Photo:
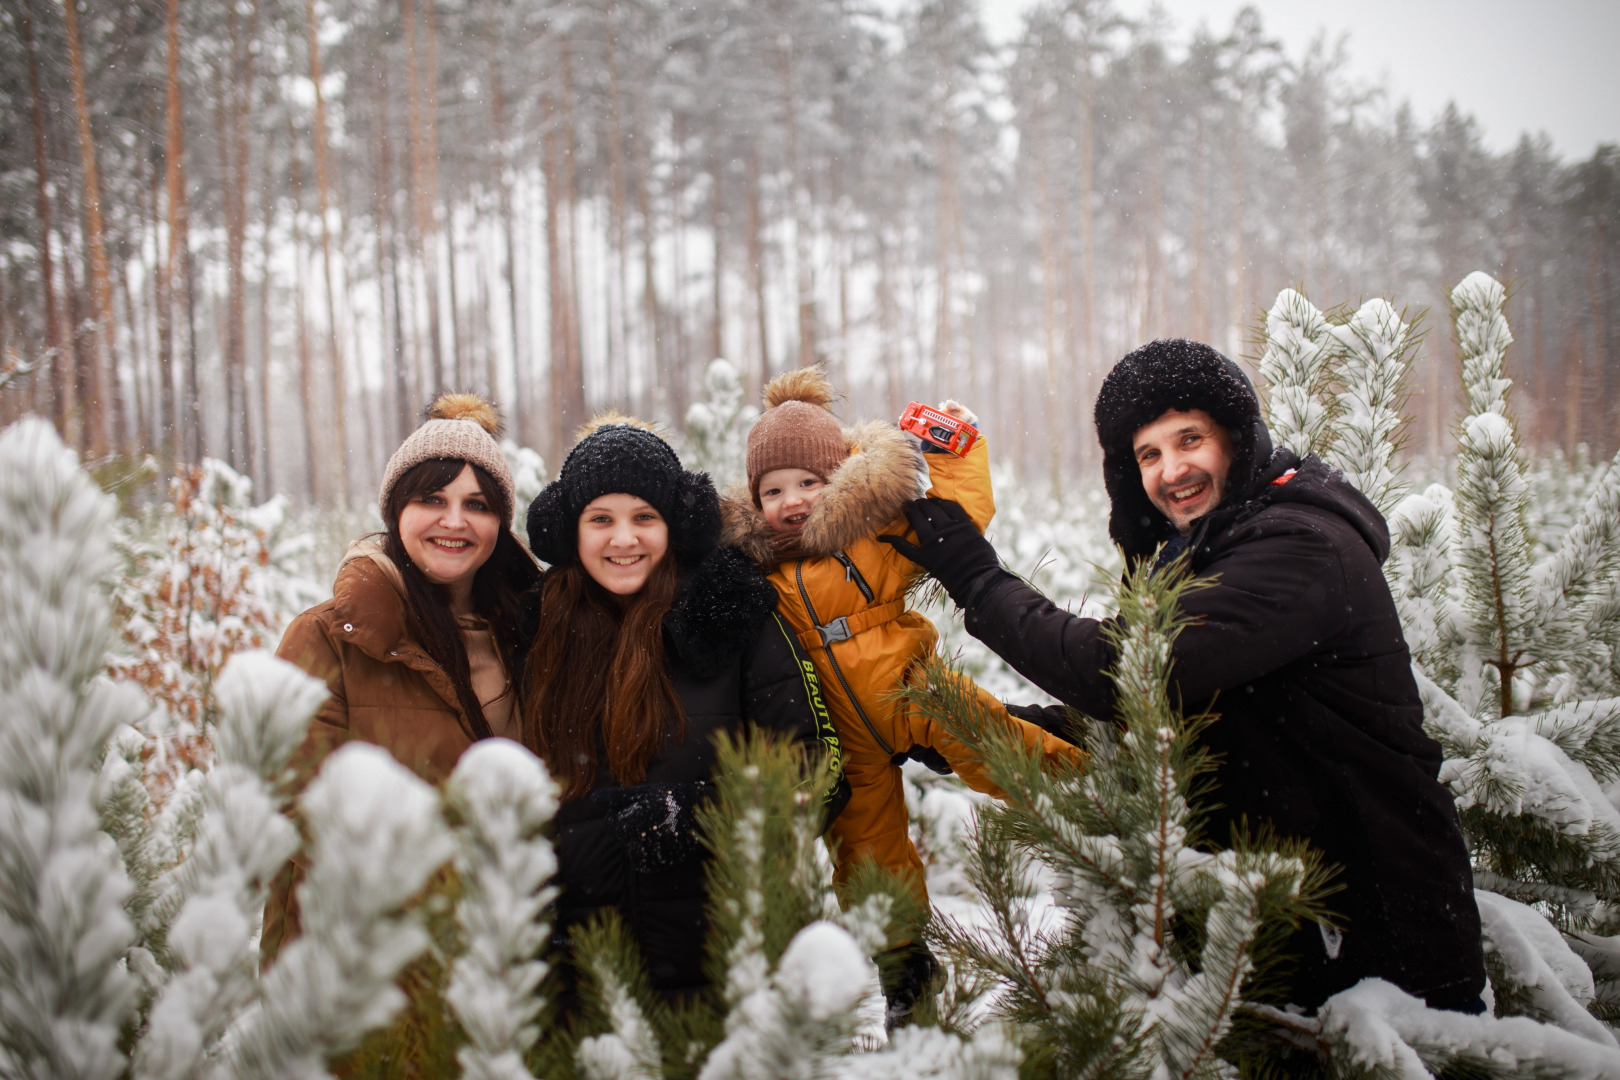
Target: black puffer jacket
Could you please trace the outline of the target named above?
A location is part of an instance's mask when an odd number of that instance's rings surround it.
[[[1386,523],[1365,497],[1319,461],[1283,451],[1259,460],[1253,481],[1195,525],[1189,544],[1192,571],[1217,583],[1186,595],[1184,607],[1196,620],[1174,644],[1173,686],[1189,711],[1211,707],[1219,716],[1203,740],[1220,757],[1208,836],[1224,844],[1238,821],[1270,824],[1281,836],[1306,838],[1341,870],[1327,905],[1345,927],[1336,958],[1328,957],[1329,937],[1310,926],[1293,943],[1302,957],[1288,1000],[1310,1007],[1367,976],[1384,977],[1439,1007],[1467,1007],[1484,987],[1480,929],[1466,850],[1453,801],[1437,780],[1441,748],[1422,731],[1420,702],[1398,616],[1379,567],[1390,549]],[[1066,613],[1013,575],[996,571],[975,582],[966,599],[966,628],[1042,689],[1082,712],[1102,718],[1113,715],[1113,688],[1105,673],[1113,659],[1099,622]]]
[[[561,893],[556,912],[556,944],[567,947],[572,929],[608,908],[617,908],[640,945],[654,989],[676,995],[704,988],[704,852],[694,826],[695,807],[707,795],[715,758],[713,736],[720,731],[740,732],[749,723],[837,753],[837,737],[815,685],[813,671],[775,611],[777,592],[754,565],[732,547],[716,549],[687,575],[664,622],[666,656],[671,679],[686,715],[684,738],[665,747],[649,768],[645,783],[620,788],[604,766],[592,794],[563,805],[555,819]],[[828,821],[848,798],[847,784],[828,794]]]

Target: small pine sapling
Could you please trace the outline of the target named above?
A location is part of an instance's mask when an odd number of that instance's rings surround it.
[[[1283,289],[1264,319],[1265,338],[1258,369],[1267,390],[1266,421],[1275,444],[1288,447],[1303,457],[1313,453],[1343,473],[1386,514],[1402,494],[1394,454],[1399,445],[1406,372],[1422,337],[1413,324],[1381,297],[1369,300],[1348,316],[1321,312],[1298,291]]]
[[[1536,535],[1529,470],[1511,418],[1505,356],[1513,338],[1504,314],[1506,291],[1486,274],[1474,273],[1452,290],[1452,313],[1467,411],[1458,432],[1456,493],[1437,483],[1402,500],[1388,513],[1392,545],[1385,569],[1411,651],[1427,728],[1445,752],[1441,778],[1455,797],[1472,852],[1482,911],[1530,910],[1568,935],[1568,948],[1558,945],[1557,932],[1509,935],[1510,921],[1486,919],[1487,955],[1499,1014],[1523,1014],[1590,1034],[1585,1012],[1620,1020],[1620,947],[1606,935],[1620,929],[1620,817],[1604,789],[1620,777],[1620,684],[1614,677],[1612,640],[1620,640],[1620,604],[1613,603],[1620,546],[1620,467],[1586,470],[1582,500],[1563,493],[1557,530]],[[1543,969],[1577,963],[1570,948],[1598,974],[1592,995],[1572,992],[1549,1007]],[[1379,480],[1339,462],[1350,478],[1378,501]],[[1509,963],[1518,942],[1535,946],[1539,962]],[[1345,407],[1343,394],[1322,408]]]
[[[215,734],[217,759],[203,786],[201,812],[187,856],[161,880],[152,924],[165,932],[152,949],[172,974],[151,1009],[135,1053],[135,1076],[143,1080],[189,1080],[212,1075],[219,1067],[220,1040],[238,1015],[255,1001],[259,988],[253,930],[266,902],[270,882],[298,846],[297,830],[282,813],[277,789],[313,713],[328,693],[324,685],[290,664],[260,651],[233,656],[214,687],[221,711]]]
[[[1264,321],[1265,342],[1259,363],[1259,372],[1268,387],[1266,421],[1275,444],[1291,448],[1301,456],[1323,451],[1331,436],[1329,425],[1335,414],[1326,394],[1338,345],[1323,314],[1301,293],[1289,288],[1279,293]]]
[[[557,868],[551,842],[541,832],[557,811],[557,790],[541,761],[520,745],[501,739],[481,741],[463,754],[446,786],[446,805],[455,817],[456,863],[463,891],[455,913],[465,936],[465,949],[453,962],[445,998],[469,1040],[457,1053],[463,1076],[471,1080],[520,1080],[529,1076],[523,1060],[540,1035],[536,1019],[545,1003],[539,989],[549,965],[540,957],[548,942],[550,926],[541,913],[557,894],[549,884]]]
[[[430,943],[418,912],[405,910],[407,903],[454,853],[435,792],[376,745],[352,741],[331,754],[299,803],[311,835],[310,868],[299,893],[303,935],[287,945],[264,978],[260,997],[227,1031],[224,1054],[235,1074],[245,1080],[282,1080],[289,1077],[326,1077],[326,1061],[357,1044],[367,1031],[382,1026],[406,1001],[394,980]]]
[[[1241,1049],[1239,1009],[1260,989],[1280,942],[1303,919],[1314,918],[1323,876],[1302,846],[1243,840],[1234,848],[1216,851],[1203,841],[1198,805],[1211,764],[1195,742],[1210,717],[1185,718],[1172,706],[1167,692],[1172,642],[1185,623],[1179,600],[1194,584],[1174,569],[1155,573],[1142,562],[1115,589],[1121,618],[1109,630],[1118,658],[1112,672],[1119,712],[1115,724],[1085,723],[1088,769],[1051,768],[994,722],[982,705],[936,660],[910,697],[916,706],[967,745],[980,746],[991,778],[1006,794],[1005,801],[981,808],[967,873],[989,907],[989,924],[976,927],[941,918],[939,937],[959,966],[993,975],[1001,987],[990,1008],[1022,1031],[1033,1076],[1224,1076]],[[1033,901],[1050,880],[1061,915],[1037,921]]]
[[[708,851],[709,935],[705,943],[706,968],[715,989],[676,1005],[652,993],[636,944],[614,914],[572,931],[581,1005],[573,1034],[553,1036],[542,1055],[552,1074],[571,1071],[590,1080],[641,1080],[667,1077],[740,1078],[838,1076],[839,1062],[855,1052],[860,1005],[878,983],[869,957],[895,944],[902,934],[903,888],[887,881],[885,896],[871,877],[865,895],[848,897],[849,911],[840,912],[828,858],[819,848],[826,762],[807,758],[801,749],[756,732],[737,739],[717,738],[714,793],[698,810],[698,825]]]
[[[531,448],[523,446],[510,439],[503,439],[499,445],[512,476],[513,486],[513,505],[521,509],[530,505],[547,483],[547,475],[543,457]]]
[[[251,500],[251,481],[217,460],[206,459],[201,466],[185,466],[169,482],[169,499],[147,516],[120,521],[125,570],[112,593],[122,644],[110,662],[112,677],[137,684],[161,708],[142,728],[151,736],[144,775],[159,805],[190,768],[209,766],[212,752],[208,729],[218,714],[212,686],[230,657],[241,650],[271,648],[288,613],[318,601],[321,593],[302,586],[278,561],[272,535],[285,517],[285,502],[279,498],[255,507]]]
[[[707,399],[690,405],[685,418],[686,440],[693,469],[709,473],[720,485],[743,476],[748,431],[759,414],[756,406],[746,403],[744,385],[735,367],[724,359],[716,358],[710,362],[705,372],[704,383]]]
[[[26,417],[0,433],[0,688],[7,705],[0,713],[0,1072],[12,1077],[111,1080],[127,1068],[119,1037],[136,1004],[139,988],[124,963],[136,935],[124,905],[133,890],[115,842],[102,833],[95,790],[107,740],[118,726],[138,723],[148,708],[134,688],[109,682],[101,673],[113,634],[105,582],[115,566],[107,540],[115,509],[44,420]]]
[[[1386,515],[1404,493],[1393,458],[1399,446],[1406,372],[1422,336],[1383,298],[1366,301],[1344,324],[1331,325],[1328,332],[1338,347],[1333,366],[1338,372],[1334,437],[1323,456],[1327,463],[1337,468]]]
[[[1512,383],[1504,374],[1505,353],[1513,339],[1503,312],[1505,289],[1489,276],[1475,271],[1451,292],[1458,347],[1462,356],[1462,381],[1468,408],[1459,439],[1456,503],[1458,528],[1458,567],[1466,627],[1466,645],[1478,658],[1464,657],[1465,669],[1458,688],[1462,703],[1472,712],[1484,710],[1503,718],[1519,711],[1515,706],[1516,676],[1537,661],[1528,648],[1536,613],[1532,576],[1532,545],[1528,526],[1529,490],[1515,426],[1507,410],[1507,392]],[[1475,677],[1488,673],[1495,677],[1475,684]]]

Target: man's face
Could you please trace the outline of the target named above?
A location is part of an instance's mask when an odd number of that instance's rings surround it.
[[[1233,442],[1228,431],[1203,410],[1170,411],[1138,430],[1133,437],[1133,453],[1140,470],[1144,489],[1150,500],[1182,535],[1188,535],[1192,522],[1216,507],[1221,501],[1233,455]]]

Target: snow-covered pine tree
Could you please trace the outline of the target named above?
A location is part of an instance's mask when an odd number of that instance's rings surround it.
[[[1367,301],[1347,317],[1324,314],[1295,289],[1281,291],[1265,319],[1266,338],[1258,367],[1267,389],[1266,419],[1274,441],[1303,456],[1314,452],[1342,471],[1387,515],[1403,493],[1392,458],[1398,447],[1405,374],[1421,337],[1410,323],[1381,297]]]
[[[149,709],[135,688],[106,680],[102,665],[114,638],[105,584],[116,565],[108,541],[115,507],[82,470],[47,422],[27,417],[0,433],[0,692],[7,704],[0,712],[0,1074],[42,1080],[66,1077],[112,1080],[126,1068],[119,1035],[135,1005],[139,987],[123,963],[135,933],[124,905],[132,890],[116,845],[101,831],[96,796],[98,772],[108,739],[117,727],[137,723]]]
[[[223,1053],[232,1072],[243,1080],[281,1080],[288,1077],[326,1077],[326,1061],[357,1044],[364,1033],[387,1022],[406,1000],[393,981],[430,943],[418,913],[404,906],[455,851],[434,791],[376,745],[351,741],[330,755],[299,803],[311,835],[310,868],[299,893],[303,935],[288,944],[263,978],[260,995],[227,1031]]]
[[[1620,942],[1601,936],[1619,929],[1620,818],[1602,786],[1620,779],[1620,682],[1611,674],[1620,606],[1613,604],[1620,557],[1620,466],[1589,473],[1585,503],[1554,539],[1534,536],[1527,469],[1511,417],[1504,360],[1512,337],[1504,315],[1505,289],[1485,274],[1469,274],[1450,294],[1467,412],[1458,434],[1456,493],[1438,483],[1401,501],[1389,514],[1393,548],[1385,569],[1401,615],[1425,707],[1425,723],[1448,755],[1441,775],[1456,798],[1474,854],[1476,883],[1501,895],[1479,892],[1497,1012],[1544,1019],[1612,1049],[1612,1042],[1583,1018],[1586,1007],[1610,1021],[1620,1016]],[[1375,412],[1350,409],[1338,415],[1335,440],[1376,446],[1379,426]],[[1429,1038],[1450,1023],[1420,1018],[1404,1027],[1381,1012],[1374,1026]],[[1339,1011],[1392,1009],[1411,1021],[1409,1006],[1368,993]],[[1377,496],[1379,474],[1346,472]],[[1294,338],[1290,330],[1266,351],[1286,352]],[[1431,1041],[1419,1056],[1432,1060],[1440,1045]],[[1273,312],[1297,302],[1285,291]],[[1570,935],[1567,947],[1546,918]],[[1594,982],[1576,952],[1599,974]],[[1343,398],[1320,403],[1332,410]]]
[[[135,1052],[134,1075],[142,1080],[188,1080],[217,1074],[221,1068],[220,1041],[237,1016],[252,1004],[259,993],[258,960],[254,931],[264,907],[270,881],[299,845],[296,828],[281,812],[283,775],[313,713],[327,694],[325,686],[288,663],[258,651],[239,654],[227,664],[214,688],[221,714],[215,729],[216,762],[204,781],[197,818],[188,841],[168,841],[169,850],[185,842],[183,858],[160,880],[142,941],[169,975],[151,1008]]]
[[[1275,444],[1289,447],[1302,456],[1324,449],[1330,438],[1328,426],[1333,416],[1327,394],[1337,342],[1321,312],[1299,291],[1284,288],[1265,317],[1265,343],[1259,363],[1259,372],[1268,388],[1266,420]]]
[[[208,729],[218,712],[211,686],[228,660],[239,651],[272,647],[290,615],[321,600],[323,595],[293,568],[309,544],[308,537],[287,535],[287,503],[281,496],[259,505],[252,502],[252,482],[218,460],[207,459],[199,466],[184,466],[169,482],[168,499],[146,513],[119,518],[115,534],[126,565],[112,592],[121,642],[110,664],[113,677],[137,683],[158,706],[140,727],[149,738],[144,777],[160,806],[190,769],[209,765],[212,743]]]
[[[503,439],[499,444],[513,478],[513,503],[520,521],[529,505],[545,486],[547,477],[544,461],[539,453],[510,439]]]
[[[1087,721],[1088,770],[1046,770],[1036,755],[1010,739],[937,661],[911,698],[918,707],[965,742],[982,748],[991,777],[1007,794],[1006,801],[981,808],[966,870],[990,911],[986,926],[939,919],[938,937],[960,970],[990,974],[1000,986],[989,1007],[1019,1027],[1029,1053],[1026,1076],[1228,1076],[1241,1048],[1232,1036],[1245,998],[1263,986],[1268,960],[1298,920],[1312,916],[1322,874],[1300,847],[1257,842],[1214,854],[1203,847],[1197,803],[1210,764],[1195,739],[1210,718],[1181,716],[1167,696],[1171,643],[1185,623],[1178,600],[1194,583],[1174,570],[1154,573],[1146,562],[1131,569],[1114,591],[1121,619],[1110,630],[1119,658],[1111,674],[1118,691],[1118,723]],[[1050,883],[1062,913],[1056,919],[1034,920],[1032,900]]]
[[[456,819],[456,864],[463,892],[455,914],[465,936],[465,951],[453,961],[445,998],[469,1041],[457,1054],[463,1076],[470,1080],[520,1080],[529,1076],[523,1060],[540,1035],[536,1020],[544,1004],[539,987],[549,967],[543,957],[551,928],[541,914],[557,893],[549,884],[557,868],[551,843],[541,832],[557,811],[557,791],[543,764],[524,748],[503,738],[478,743],[462,756],[447,784],[446,799]]]
[[[704,383],[707,399],[690,405],[685,418],[687,459],[693,469],[707,472],[720,487],[743,475],[748,431],[759,414],[757,407],[745,401],[745,387],[735,367],[724,359],[716,358],[710,362],[705,372]]]
[[[584,1021],[571,1036],[557,1033],[539,1057],[541,1075],[589,1080],[661,1080],[665,1077],[700,1077],[704,1080],[767,1080],[860,1077],[1014,1080],[1020,1055],[1009,1034],[992,1025],[970,1038],[934,1029],[903,1032],[881,1051],[862,1054],[857,1039],[863,1003],[877,988],[877,972],[869,958],[891,946],[906,929],[903,888],[871,878],[847,893],[842,911],[833,890],[830,863],[819,841],[821,769],[795,748],[755,734],[736,741],[722,739],[717,746],[715,794],[698,815],[710,851],[710,936],[705,945],[716,990],[678,1007],[653,995],[633,942],[618,919],[609,917],[574,934]]]

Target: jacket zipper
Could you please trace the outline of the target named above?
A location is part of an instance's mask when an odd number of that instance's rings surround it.
[[[885,753],[892,756],[895,752],[879,733],[867,715],[844,675],[831,647],[831,643],[823,633],[823,648],[836,677],[850,700],[863,724]],[[802,599],[813,625],[820,631],[821,625],[804,584],[802,574],[803,560],[799,560],[795,569],[796,582]],[[868,586],[855,574],[864,595],[870,600],[872,595]],[[852,564],[839,552],[839,561],[843,563],[848,571],[852,571]]]
[[[873,602],[875,594],[857,568],[854,563],[845,552],[840,551],[832,556],[845,567],[846,582],[854,582],[868,604]]]

